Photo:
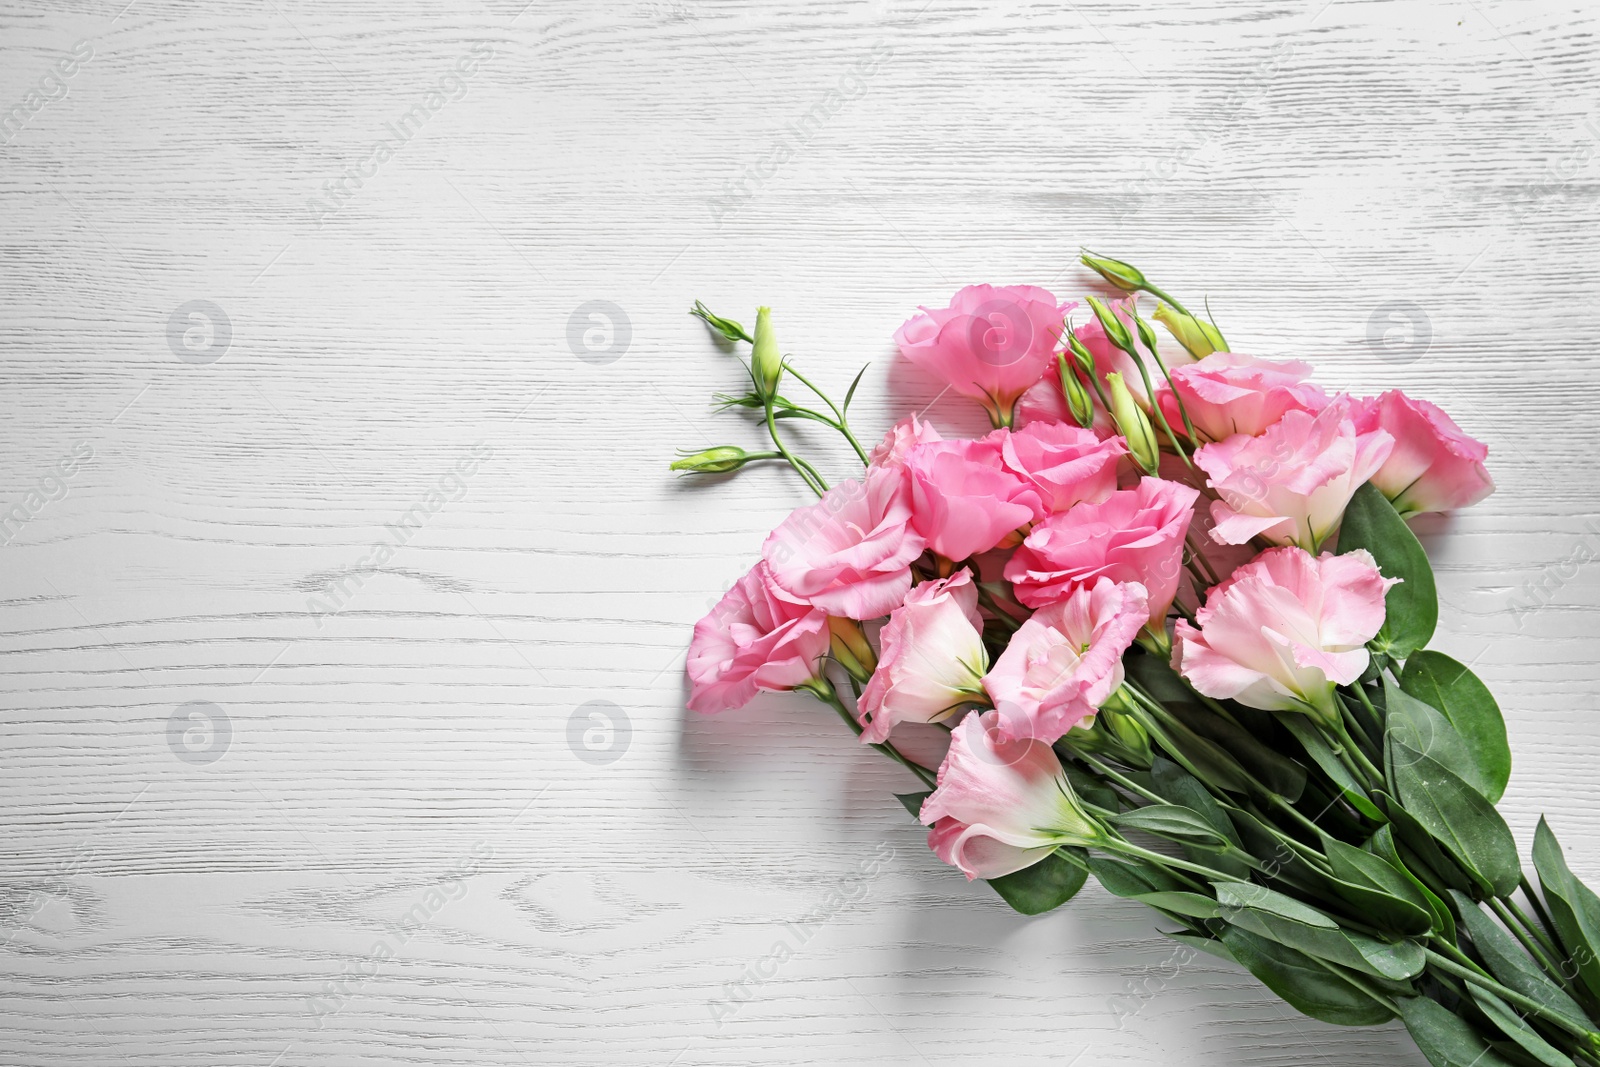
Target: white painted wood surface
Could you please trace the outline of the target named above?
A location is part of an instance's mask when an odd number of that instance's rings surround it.
[[[739,373],[685,312],[694,297],[739,318],[770,302],[787,349],[836,388],[869,359],[858,420],[871,433],[938,388],[890,364],[889,334],[914,307],[976,280],[1085,288],[1077,246],[1127,255],[1181,294],[1203,294],[1241,349],[1319,359],[1325,381],[1371,392],[1398,385],[1442,403],[1489,445],[1500,492],[1479,509],[1429,528],[1445,607],[1440,647],[1474,663],[1506,705],[1518,769],[1503,807],[1525,843],[1538,812],[1551,811],[1581,873],[1600,877],[1599,753],[1600,483],[1592,458],[1600,273],[1600,19],[1591,5],[1520,0],[965,4],[949,1],[460,4],[75,0],[0,8],[0,108],[14,111],[1,154],[0,385],[3,389],[0,785],[0,1064],[705,1064],[1421,1065],[1401,1030],[1345,1031],[1297,1017],[1230,965],[1176,957],[1144,910],[1091,888],[1067,909],[1027,921],[935,861],[890,793],[908,783],[807,700],[770,698],[712,721],[682,711],[687,633],[804,490],[777,470],[689,486],[664,471],[674,447],[758,440],[741,418],[709,411]],[[623,708],[632,730],[606,765],[577,758],[568,724],[592,700]],[[441,487],[449,498],[379,564],[372,548]],[[191,300],[221,308],[230,336],[186,316]],[[613,334],[578,310],[593,300],[623,309]],[[949,396],[931,414],[946,429],[976,424]],[[577,335],[621,358],[580,360],[567,337]]]

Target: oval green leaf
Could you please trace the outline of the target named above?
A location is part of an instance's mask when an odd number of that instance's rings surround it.
[[[1468,668],[1442,653],[1430,650],[1416,653],[1406,661],[1401,678],[1401,688],[1444,714],[1460,734],[1483,781],[1485,795],[1492,801],[1499,801],[1511,773],[1511,757],[1502,713],[1490,690]]]
[[[1414,534],[1380,491],[1369,482],[1357,490],[1346,509],[1340,527],[1338,551],[1341,555],[1361,548],[1371,553],[1384,576],[1402,580],[1387,592],[1385,624],[1371,644],[1379,652],[1402,659],[1426,645],[1435,631],[1438,615],[1437,591],[1429,560]]]

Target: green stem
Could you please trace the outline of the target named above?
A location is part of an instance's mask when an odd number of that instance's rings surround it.
[[[1099,847],[1104,851],[1122,854],[1157,864],[1165,868],[1191,872],[1212,881],[1235,882],[1245,882],[1246,880],[1187,860],[1163,855],[1137,846],[1119,838],[1109,838],[1100,842]]]
[[[769,397],[764,401],[765,424],[777,450],[801,476],[808,486],[820,497],[825,494],[828,488],[827,483],[806,463],[793,455],[779,435],[776,426],[773,400]]]
[[[1195,318],[1178,300],[1146,280],[1143,289],[1160,300],[1165,300],[1175,310],[1182,314],[1191,318]]]
[[[1565,988],[1566,980],[1559,970],[1546,954],[1544,948],[1522,927],[1526,922],[1526,917],[1515,914],[1508,908],[1506,902],[1496,898],[1489,898],[1487,902],[1502,922],[1545,973],[1559,986]]]
[[[1088,753],[1075,748],[1073,750],[1077,758],[1086,763],[1103,776],[1119,785],[1124,789],[1153,803],[1165,804],[1169,802],[1156,794],[1140,786]]]
[[[1543,939],[1553,947],[1558,937],[1555,926],[1540,897],[1534,890],[1525,873],[1520,877],[1519,885],[1542,924],[1545,936]]]
[[[1553,1025],[1586,1040],[1591,1039],[1594,1033],[1550,1010],[1540,1003],[1513,990],[1494,980],[1447,942],[1435,936],[1435,943],[1442,945],[1466,962],[1464,965],[1430,948],[1424,948],[1428,961],[1438,968],[1492,993],[1508,1003]]]
[[[827,678],[821,676],[800,687],[834,709],[858,737],[864,732],[863,727],[857,722],[856,718],[845,706],[833,685]],[[933,789],[937,786],[936,778],[928,769],[909,760],[889,742],[871,743],[871,747],[899,763],[918,777],[926,785]]]
[[[850,429],[844,412],[824,393],[791,365],[785,364],[787,371],[827,404],[835,416],[835,420],[820,419],[840,432],[852,447],[863,464],[869,464],[868,455]]]

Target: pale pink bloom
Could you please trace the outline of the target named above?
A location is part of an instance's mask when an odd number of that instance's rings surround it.
[[[919,444],[944,440],[930,423],[920,421],[914,414],[894,424],[884,438],[869,454],[870,466],[889,468],[904,468],[905,458],[910,449]]]
[[[1163,413],[1176,431],[1183,427],[1182,414],[1173,394],[1182,399],[1186,411],[1199,436],[1218,442],[1236,434],[1259,435],[1293,409],[1315,413],[1328,404],[1328,397],[1320,388],[1307,382],[1313,368],[1307,363],[1295,361],[1278,362],[1230,352],[1215,352],[1187,366],[1171,368],[1172,384],[1156,387]]]
[[[881,647],[877,669],[864,687],[857,710],[865,730],[861,737],[864,742],[884,742],[897,722],[941,722],[969,704],[985,701],[982,679],[988,668],[988,655],[981,638],[982,622],[977,606],[977,590],[969,570],[963,569],[947,579],[918,584],[891,614],[880,635]]]
[[[1196,615],[1197,629],[1184,620],[1177,621],[1173,665],[1201,694],[1265,710],[1312,711],[1325,718],[1338,717],[1334,686],[1355,682],[1369,665],[1366,643],[1375,636],[1385,620],[1385,593],[1397,580],[1384,578],[1366,550],[1314,557],[1298,547],[1270,548],[1211,590]]]
[[[1017,399],[1054,365],[1054,352],[1065,328],[1065,315],[1075,304],[1061,304],[1045,289],[1025,285],[1003,286],[975,285],[958,290],[947,309],[924,308],[900,327],[894,338],[904,356],[962,394],[982,402],[996,425],[1009,425]]]
[[[977,440],[957,439],[918,445],[907,454],[906,466],[911,485],[913,508],[912,527],[934,552],[950,560],[961,560],[996,547],[1011,534],[1044,514],[1039,493],[1031,484],[1001,465],[1001,430]]]
[[[1089,716],[1123,683],[1122,656],[1149,617],[1146,590],[1137,583],[1120,584],[1104,577],[1096,583],[1078,587],[1064,599],[1039,609],[1017,630],[983,682],[998,712],[997,727],[1007,739],[1033,738],[1052,743]]]
[[[1194,455],[1194,463],[1204,471],[1222,499],[1211,503],[1211,515],[1216,524],[1210,535],[1221,544],[1242,544],[1259,535],[1276,544],[1295,544],[1315,552],[1337,527],[1350,498],[1386,461],[1395,443],[1382,428],[1360,433],[1351,419],[1349,398],[1340,394],[1318,413],[1293,410],[1259,436],[1238,435],[1202,446]]]
[[[786,691],[815,678],[831,644],[826,613],[785,592],[773,582],[767,563],[759,562],[727,592],[712,611],[695,625],[687,659],[687,673],[693,686],[687,707],[704,714],[744,706],[760,691]]]
[[[989,436],[1000,440],[1002,465],[1035,487],[1046,512],[1059,512],[1081,502],[1105,500],[1116,488],[1118,459],[1128,451],[1122,437],[1102,439],[1090,430],[1060,423],[1035,422],[1015,431],[997,431]]]
[[[1046,859],[1057,847],[1093,844],[1102,833],[1083,811],[1050,744],[1037,740],[1006,741],[1000,734],[995,711],[969,715],[953,730],[950,748],[938,772],[937,787],[923,803],[919,819],[930,826],[929,845],[940,859],[962,870],[969,880],[998,878]]]
[[[1431,402],[1409,398],[1398,390],[1384,393],[1380,398],[1355,401],[1354,419],[1359,430],[1381,429],[1395,438],[1395,448],[1371,480],[1403,515],[1451,510],[1476,504],[1494,491],[1494,484],[1483,463],[1487,456],[1487,446],[1464,434],[1450,416]]]
[[[903,470],[869,469],[864,481],[849,480],[833,487],[815,504],[797,509],[769,535],[761,550],[776,583],[788,593],[831,614],[861,620],[883,617],[902,601],[912,582],[909,566],[925,549],[924,539],[909,527],[911,515],[910,493]]]
[[[1107,577],[1116,582],[1138,582],[1148,593],[1149,620],[1153,629],[1162,630],[1181,578],[1184,541],[1199,493],[1187,485],[1147,476],[1135,488],[1115,492],[1101,503],[1084,503],[1037,523],[1005,568],[1005,577],[1014,584],[1017,598],[1027,607],[1038,608],[1061,599],[1074,589]]]

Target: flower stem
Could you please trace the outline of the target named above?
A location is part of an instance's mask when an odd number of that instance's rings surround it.
[[[1485,974],[1455,948],[1436,936],[1433,941],[1466,961],[1466,966],[1431,948],[1424,948],[1428,961],[1438,968],[1492,993],[1508,1003],[1542,1019],[1587,1041],[1595,1036],[1593,1031],[1588,1030],[1558,1013],[1553,1012],[1540,1003],[1505,986]]]
[[[864,465],[870,464],[868,455],[850,429],[844,412],[824,393],[791,365],[785,364],[788,373],[797,379],[827,404],[834,414],[835,420],[830,420],[819,416],[819,421],[823,421],[841,433],[854,450]]]
[[[824,703],[833,708],[858,737],[865,731],[844,704],[833,685],[827,678],[820,676],[799,687],[810,693]],[[923,783],[931,788],[936,787],[936,778],[928,769],[911,761],[896,749],[891,742],[871,743],[871,747],[899,763],[918,777]]]
[[[765,421],[769,434],[777,450],[801,476],[808,486],[820,497],[826,493],[828,485],[810,464],[796,457],[788,448],[779,435],[776,425],[773,399],[769,396],[764,402]]]

